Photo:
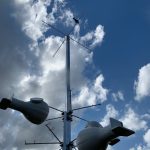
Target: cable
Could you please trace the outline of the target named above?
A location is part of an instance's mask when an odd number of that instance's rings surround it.
[[[82,118],[75,115],[71,115],[76,118],[77,118],[86,122],[90,122],[87,120]]]
[[[74,22],[75,20],[75,24],[71,31],[67,34],[66,34],[57,28],[50,24],[45,22],[46,21],[42,21],[43,23],[49,26],[55,30],[57,32],[64,36],[69,35],[71,34],[74,29],[77,23],[78,24],[79,24],[79,20],[74,17],[73,18]],[[70,36],[69,36],[71,40],[75,42],[86,49],[92,51],[92,50],[78,41],[77,41],[73,38]],[[64,40],[56,51],[53,55],[54,58],[55,56],[65,41],[65,38]]]
[[[59,33],[64,36],[66,36],[66,34],[52,25],[48,23],[47,23],[44,21],[42,21],[43,23],[49,26]]]
[[[71,37],[70,38],[70,39],[83,47],[90,51],[93,51],[91,49],[82,44]]]
[[[53,55],[54,58],[55,56],[65,41],[67,39],[64,39],[60,46],[58,48]]]
[[[42,142],[44,143],[36,142],[31,143],[33,142],[26,142],[25,140],[25,145],[29,145],[42,144],[61,144],[58,142]]]
[[[63,111],[51,106],[47,106],[50,108],[60,112],[63,113]]]
[[[80,110],[81,109],[85,109],[91,107],[93,107],[101,105],[102,104],[95,104],[97,105],[93,105],[82,107],[73,109],[72,111]]]
[[[62,143],[56,135],[49,127],[47,124],[45,125],[54,136],[58,141],[60,145],[61,142]]]
[[[44,121],[46,121],[58,119],[63,118],[61,117],[57,117],[55,118],[51,118]]]

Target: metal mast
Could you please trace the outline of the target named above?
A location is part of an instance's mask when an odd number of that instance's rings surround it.
[[[70,38],[68,34],[66,37],[66,82],[67,96],[67,113],[73,112],[72,111],[71,96],[70,81]]]
[[[71,123],[72,119],[71,117],[72,111],[71,96],[70,81],[70,38],[68,34],[66,37],[66,84],[67,100],[67,107],[65,111],[64,112],[64,133],[63,146],[63,150],[72,150],[71,143]]]
[[[73,112],[79,110],[95,106],[99,105],[101,104],[99,104],[88,106],[72,109],[71,95],[70,76],[70,40],[74,41],[75,42],[79,45],[91,51],[91,50],[84,45],[77,41],[73,38],[70,35],[74,28],[70,31],[67,35],[63,32],[50,24],[47,23],[43,21],[43,23],[44,23],[52,28],[57,32],[63,36],[65,36],[65,38],[62,42],[60,46],[58,48],[53,55],[53,57],[55,57],[57,53],[60,49],[64,42],[66,41],[66,62],[65,66],[66,76],[66,106],[67,106],[65,110],[63,111],[51,106],[48,107],[57,111],[61,112],[62,116],[60,117],[52,118],[45,120],[48,121],[56,119],[63,118],[64,126],[63,136],[63,140],[61,141],[48,125],[47,123],[46,126],[48,129],[53,135],[57,140],[57,142],[45,143],[33,142],[35,143],[29,143],[25,142],[26,145],[39,144],[60,144],[61,149],[64,150],[70,150],[75,149],[77,148],[74,148],[78,146],[74,145],[74,141],[77,139],[71,140],[71,125],[72,117],[74,117],[86,122],[90,122],[88,120],[84,119],[73,114]],[[77,25],[75,24],[79,24],[79,20],[78,20],[75,18],[72,19],[76,22],[75,23],[74,27]]]

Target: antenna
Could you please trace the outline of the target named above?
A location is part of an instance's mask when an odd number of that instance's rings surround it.
[[[57,140],[57,142],[49,143],[43,143],[46,144],[60,144],[60,146],[62,149],[63,150],[69,150],[76,149],[76,146],[72,143],[77,139],[71,140],[71,123],[73,119],[71,118],[73,117],[77,118],[85,122],[89,122],[89,121],[85,119],[75,115],[72,113],[75,111],[87,108],[102,105],[100,104],[94,105],[78,108],[72,109],[71,96],[70,79],[70,40],[72,40],[81,46],[89,50],[91,50],[85,46],[70,36],[70,35],[74,29],[74,28],[78,23],[79,25],[79,20],[74,17],[73,18],[75,24],[72,30],[67,34],[66,34],[52,25],[49,24],[43,21],[43,23],[44,23],[49,26],[53,29],[58,33],[65,37],[61,44],[58,48],[53,55],[54,58],[66,40],[66,98],[67,106],[66,110],[63,111],[51,106],[48,107],[52,109],[53,109],[61,113],[62,116],[61,116],[54,118],[47,119],[46,121],[48,121],[62,118],[63,120],[64,125],[63,136],[63,142],[61,142],[61,141],[52,130],[48,125],[47,123],[46,126],[48,129],[53,135]],[[27,145],[32,144],[40,144],[35,142],[33,143],[26,143]]]
[[[79,42],[70,37],[70,33],[73,31],[75,26],[73,28],[68,34],[66,34],[55,27],[51,25],[46,23],[48,25],[60,34],[64,36],[65,36],[63,41],[57,50],[54,54],[54,57],[60,49],[64,42],[66,41],[66,96],[67,108],[63,111],[54,107],[50,106],[49,106],[40,98],[33,98],[28,102],[23,102],[19,100],[12,97],[13,101],[9,100],[11,99],[3,98],[0,104],[0,108],[3,109],[11,108],[18,111],[22,112],[29,121],[35,124],[40,124],[44,122],[44,121],[48,121],[62,118],[64,126],[62,127],[64,128],[63,133],[63,139],[62,142],[48,125],[50,124],[48,123],[45,125],[49,131],[50,131],[57,141],[58,142],[43,142],[45,143],[37,142],[26,142],[25,140],[25,145],[46,144],[59,144],[62,150],[70,150],[74,149],[76,150],[76,146],[79,150],[83,150],[87,149],[91,150],[93,149],[97,150],[102,149],[106,150],[108,144],[113,145],[119,142],[120,140],[116,137],[121,136],[129,136],[135,133],[134,132],[134,131],[124,127],[122,122],[119,121],[112,118],[110,118],[110,125],[103,127],[97,122],[95,121],[89,121],[73,114],[74,112],[75,111],[101,105],[101,104],[92,105],[83,107],[77,108],[72,109],[71,97],[70,76],[70,40],[72,40],[79,44],[81,46],[89,50],[86,46],[83,45]],[[73,119],[73,117],[77,118],[83,121],[88,122],[88,124],[86,128],[82,130],[74,140],[71,140],[71,123]],[[53,118],[48,119],[46,120],[47,116],[49,112],[49,109],[52,109],[61,113],[61,116]],[[74,18],[73,18],[75,25],[79,23],[78,19]],[[76,145],[73,144],[76,139]],[[36,106],[36,109],[32,109],[35,108]]]
[[[75,115],[73,115],[73,111],[75,111],[81,109],[87,108],[100,105],[101,104],[95,105],[93,105],[85,107],[80,108],[72,109],[71,96],[70,79],[70,39],[76,42],[76,43],[89,50],[89,48],[88,48],[82,44],[71,37],[70,36],[71,32],[73,31],[76,24],[79,24],[79,20],[74,17],[73,19],[75,23],[74,27],[73,28],[69,33],[70,34],[65,34],[65,33],[59,30],[55,27],[51,25],[47,24],[48,25],[54,29],[56,31],[60,33],[60,34],[65,36],[64,40],[63,41],[59,47],[54,54],[53,57],[55,57],[55,56],[60,49],[64,42],[66,41],[66,84],[67,100],[67,109],[61,114],[63,114],[64,128],[63,142],[63,146],[62,149],[65,150],[72,150],[73,147],[75,150],[75,146],[71,143],[73,143],[71,140],[71,125],[72,117],[74,117],[86,122],[88,122],[88,120],[82,118]]]
[[[66,40],[67,42],[67,36],[69,36],[69,41],[70,39],[75,42],[79,45],[88,50],[91,51],[91,49],[86,46],[78,41],[76,40],[72,37],[70,35],[74,29],[77,24],[79,24],[79,20],[77,18],[73,17],[73,19],[75,23],[75,24],[69,33],[67,33],[67,34],[63,32],[54,26],[50,24],[45,22],[46,21],[42,21],[43,23],[50,27],[58,33],[62,35],[64,38],[64,39],[58,48],[53,55],[54,58],[64,43]],[[70,44],[70,41],[69,42]]]
[[[73,18],[75,24],[72,30],[67,34],[66,34],[60,30],[53,26],[43,21],[46,24],[52,28],[60,34],[64,36],[64,40],[63,41],[56,51],[53,56],[54,57],[60,49],[61,47],[64,43],[66,40],[66,69],[65,67],[66,73],[66,102],[67,106],[65,110],[61,110],[52,106],[48,106],[48,104],[44,102],[42,98],[31,98],[29,102],[24,102],[20,100],[13,97],[12,96],[12,100],[5,98],[4,97],[0,103],[0,109],[4,109],[10,108],[19,111],[25,115],[26,119],[35,124],[40,124],[46,121],[51,121],[54,120],[58,119],[62,119],[63,121],[63,140],[60,140],[59,138],[53,131],[49,126],[49,123],[47,122],[46,123],[45,125],[49,131],[50,131],[57,141],[55,142],[43,142],[45,143],[37,142],[27,142],[25,140],[25,145],[45,144],[59,144],[62,150],[69,150],[76,149],[76,147],[73,142],[77,139],[76,137],[73,141],[71,138],[71,125],[73,118],[77,118],[85,122],[90,122],[86,119],[85,119],[73,114],[74,112],[75,111],[100,105],[100,104],[83,107],[77,108],[72,109],[71,93],[70,76],[70,40],[72,40],[79,44],[81,46],[87,49],[86,46],[83,45],[70,36],[76,25],[77,24],[79,24],[79,20],[75,18]],[[47,117],[49,112],[49,109],[52,109],[62,114],[60,116],[51,118],[46,120]],[[119,129],[115,129],[116,133]],[[125,131],[126,133],[126,129],[122,129]],[[112,123],[113,125],[113,120]]]

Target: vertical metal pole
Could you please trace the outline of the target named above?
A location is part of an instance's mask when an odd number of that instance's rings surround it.
[[[71,96],[70,81],[70,38],[68,34],[66,37],[66,83],[67,99],[67,110],[65,110],[64,115],[64,137],[63,146],[63,150],[72,150],[72,149],[71,145],[69,145],[71,141],[71,118],[69,118],[69,115],[72,111]]]
[[[71,96],[70,81],[70,39],[69,35],[65,37],[67,38],[66,41],[66,81],[67,95],[67,112],[73,111],[72,110],[71,100]]]
[[[67,150],[67,146],[68,142],[66,141],[68,141],[68,137],[67,126],[67,112],[65,110],[64,115],[64,129],[63,142],[63,150]]]

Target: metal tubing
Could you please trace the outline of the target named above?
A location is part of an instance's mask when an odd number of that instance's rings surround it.
[[[69,35],[67,36],[66,37],[66,81],[67,95],[67,113],[71,111],[72,111],[71,101],[71,97],[70,82],[70,39]]]
[[[67,141],[68,139],[67,140],[68,136],[67,133],[68,135],[67,128],[67,112],[64,112],[64,131],[63,144],[63,150],[67,150]]]
[[[72,111],[81,110],[79,109],[84,109],[97,106],[102,105],[100,104],[94,104],[96,105],[91,105],[83,107],[72,109]]]
[[[51,106],[47,106],[52,109],[60,112],[63,113],[63,111]]]
[[[72,148],[70,144],[71,142],[71,125],[70,112],[72,112],[71,99],[70,81],[70,38],[68,34],[66,37],[66,88],[67,96],[66,94],[67,98],[67,108],[64,113],[64,133],[63,150],[72,150]]]
[[[47,124],[45,125],[53,135],[58,141],[61,145],[62,142],[60,140],[52,130]]]

